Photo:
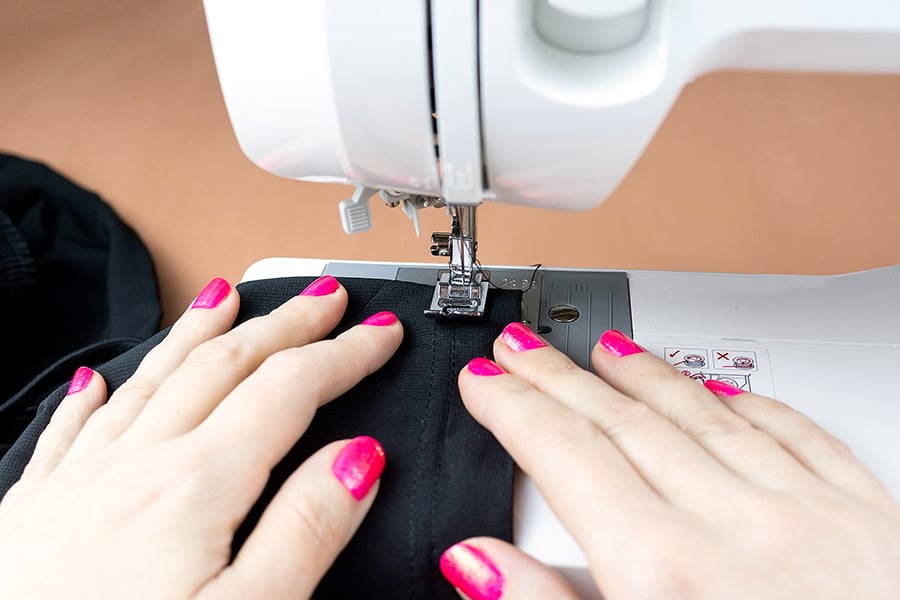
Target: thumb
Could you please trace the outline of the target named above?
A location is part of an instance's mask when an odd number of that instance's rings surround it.
[[[478,537],[462,541],[452,546],[443,553],[440,560],[440,568],[443,575],[462,597],[471,600],[545,599],[549,598],[570,600],[579,598],[571,586],[555,571],[508,543],[494,538]]]

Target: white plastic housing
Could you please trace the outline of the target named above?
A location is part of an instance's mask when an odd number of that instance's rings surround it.
[[[741,68],[900,73],[900,2],[891,0],[616,0],[595,12],[582,0],[429,0],[403,0],[205,0],[211,38],[225,100],[239,141],[246,154],[262,168],[287,177],[340,181],[444,196],[451,203],[474,204],[484,197],[511,203],[584,210],[602,202],[629,171],[664,118],[684,84],[703,72],[723,68]],[[431,94],[434,86],[439,152],[435,154]],[[438,154],[444,163],[444,182],[439,180]],[[603,43],[592,44],[591,35],[603,37]],[[583,13],[585,26],[575,26]]]
[[[427,10],[423,0],[394,0],[378,2],[347,0],[207,0],[203,1],[221,87],[234,131],[244,153],[261,168],[285,177],[351,183],[437,195],[439,188],[431,113]]]
[[[601,203],[624,178],[653,136],[685,84],[699,74],[722,68],[868,72],[900,72],[900,1],[885,0],[650,0],[647,27],[638,41],[618,51],[589,53],[563,50],[542,37],[535,26],[534,1],[492,0],[480,3],[482,132],[489,185],[499,201],[552,208],[586,209]]]

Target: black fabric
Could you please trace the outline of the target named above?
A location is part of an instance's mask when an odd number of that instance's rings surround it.
[[[159,327],[161,312],[153,264],[141,240],[98,196],[83,189],[43,165],[12,156],[0,155],[0,330],[6,350],[0,382],[0,457],[34,416],[37,405],[53,389],[69,378],[78,365],[93,366],[109,360],[154,333]]]
[[[316,598],[458,598],[437,570],[440,552],[461,539],[474,535],[490,535],[511,541],[513,463],[493,437],[470,417],[461,402],[456,384],[457,373],[471,357],[490,355],[493,340],[507,323],[520,318],[521,292],[492,289],[485,318],[473,320],[435,320],[424,317],[421,310],[431,301],[432,286],[368,279],[342,279],[350,298],[347,314],[334,333],[339,333],[373,313],[384,310],[394,311],[405,326],[405,339],[400,349],[386,366],[339,399],[320,409],[307,433],[273,471],[267,489],[236,535],[234,549],[240,547],[270,498],[288,476],[309,454],[330,441],[366,434],[381,440],[388,460],[376,502],[360,530],[319,586]],[[48,419],[65,394],[61,386],[41,405],[36,419],[0,463],[0,497],[19,478]],[[309,278],[288,278],[240,284],[241,306],[238,322],[267,313],[304,288]],[[112,391],[122,384],[137,366],[143,356],[167,333],[163,332],[99,369]]]

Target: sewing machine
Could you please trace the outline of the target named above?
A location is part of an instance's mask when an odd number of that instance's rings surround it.
[[[396,279],[435,285],[432,302],[422,310],[436,318],[478,318],[490,298],[490,286],[524,289],[522,320],[586,368],[592,344],[610,326],[624,331],[695,380],[711,378],[786,401],[847,442],[900,498],[900,396],[892,377],[900,365],[900,266],[833,277],[774,276],[556,269],[515,266],[482,268],[477,259],[477,206],[486,201],[572,210],[593,207],[604,200],[634,164],[687,81],[704,72],[724,68],[900,73],[900,4],[889,0],[607,0],[392,0],[383,2],[343,0],[204,1],[221,85],[238,141],[247,156],[264,169],[285,177],[354,184],[356,192],[337,211],[348,234],[371,228],[370,200],[401,208],[419,234],[418,211],[438,207],[450,216],[449,231],[432,233],[431,253],[448,258],[447,266],[269,258],[250,267],[243,279],[318,274]],[[585,594],[591,587],[583,556],[525,476],[517,483],[515,541],[524,550],[561,570]]]

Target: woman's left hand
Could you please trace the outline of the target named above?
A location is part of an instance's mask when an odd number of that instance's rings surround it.
[[[310,457],[281,487],[234,561],[230,562],[233,535],[265,486],[272,468],[303,434],[318,407],[345,392],[388,360],[402,340],[402,326],[387,312],[328,341],[319,341],[340,321],[348,296],[335,279],[325,276],[267,316],[250,320],[229,331],[238,311],[239,295],[224,279],[213,280],[125,384],[108,400],[104,378],[89,369],[81,370],[41,438],[24,475],[0,503],[0,598],[133,598],[308,597],[357,528],[373,502],[385,458],[377,441],[366,437],[331,443]]]

